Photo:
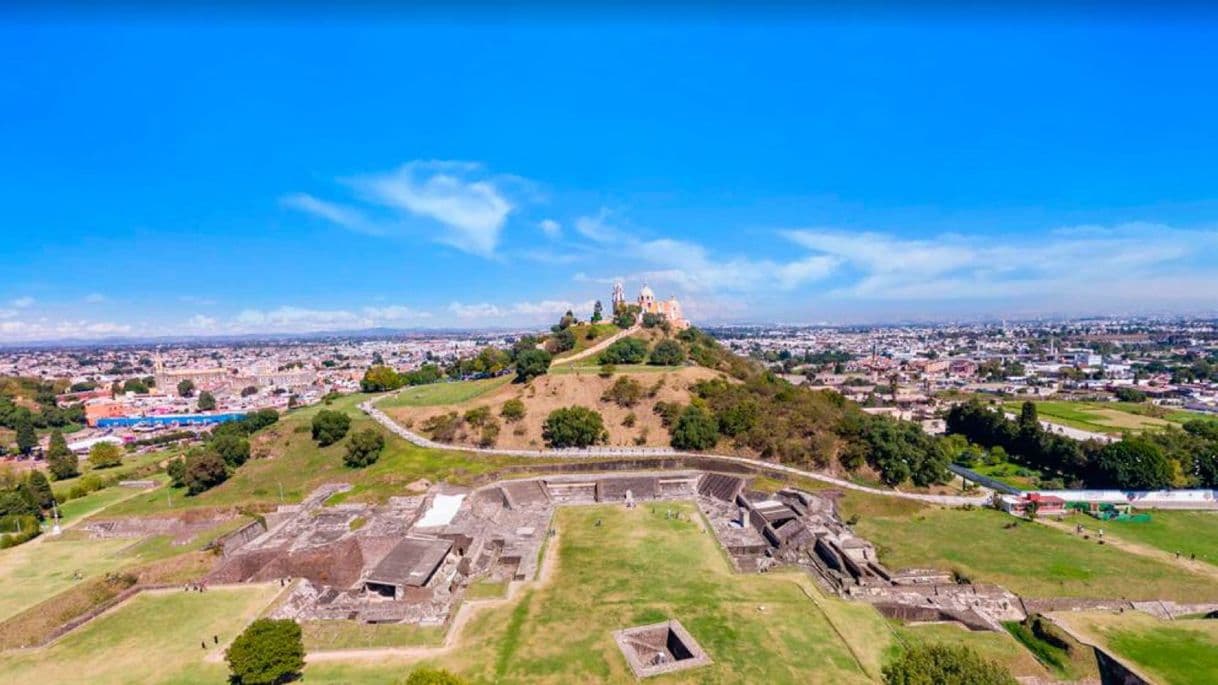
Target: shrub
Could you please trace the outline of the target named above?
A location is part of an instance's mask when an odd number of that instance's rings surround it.
[[[549,414],[543,426],[543,438],[550,447],[585,447],[607,440],[608,436],[601,415],[596,411],[579,406],[556,409]]]
[[[474,427],[480,427],[489,420],[491,420],[491,412],[489,407],[485,406],[480,406],[471,409],[465,412],[464,417],[465,422]]]
[[[600,364],[635,364],[642,363],[647,355],[647,344],[641,340],[631,337],[626,337],[615,342],[599,354],[598,360]]]
[[[679,342],[671,339],[666,339],[659,342],[652,351],[648,363],[653,365],[672,366],[677,366],[684,363],[686,356],[685,351]]]
[[[500,431],[500,424],[493,419],[489,419],[483,424],[478,443],[479,447],[488,448],[493,447],[497,441]]]
[[[598,374],[601,378],[609,378],[613,376],[616,371],[616,367],[612,364],[604,364],[599,367]]]
[[[94,444],[90,449],[89,454],[89,462],[94,469],[100,469],[116,467],[120,465],[122,461],[123,451],[119,446],[111,442],[102,442]]]
[[[422,428],[434,440],[442,442],[451,442],[456,439],[457,433],[462,424],[462,419],[455,411],[445,414],[434,416],[423,422]]]
[[[539,349],[534,348],[521,351],[516,358],[516,383],[526,383],[536,377],[547,373],[552,359],[550,353]]]
[[[188,454],[186,458],[183,479],[183,484],[187,487],[189,495],[197,495],[225,481],[228,475],[224,460],[218,453],[211,449],[197,449]]]
[[[469,685],[467,681],[445,670],[426,668],[421,668],[412,671],[405,681],[404,685]]]
[[[637,418],[634,412],[630,412],[623,418],[622,425],[625,427],[632,427],[635,425]]]
[[[704,409],[695,405],[691,405],[682,412],[672,431],[672,446],[677,449],[702,450],[713,448],[718,440],[718,424],[712,415]]]
[[[506,401],[502,407],[499,415],[507,422],[514,422],[522,420],[526,415],[526,408],[522,400],[515,398]]]
[[[660,401],[655,404],[654,408],[654,412],[660,416],[662,425],[666,428],[672,427],[682,413],[682,407],[679,403]]]
[[[207,391],[203,391],[199,393],[196,406],[199,411],[210,411],[216,408],[217,404],[213,394]]]
[[[176,458],[170,460],[167,464],[166,471],[171,480],[172,487],[184,487],[185,483],[186,463],[184,458]]]
[[[1015,679],[998,663],[985,659],[966,646],[945,644],[931,644],[912,646],[893,662],[883,668],[884,685],[1016,685]]]
[[[344,462],[348,467],[359,468],[368,466],[376,462],[385,444],[384,436],[375,428],[366,428],[353,434],[348,443]]]
[[[250,455],[250,444],[247,439],[229,434],[222,434],[211,440],[210,445],[223,459],[228,466],[235,468],[240,466],[246,462]]]
[[[304,650],[301,627],[292,619],[276,620],[263,618],[253,621],[224,653],[232,674],[232,681],[240,685],[275,685],[293,680],[299,676],[304,666]]]
[[[601,401],[611,401],[621,407],[633,407],[639,402],[643,394],[643,388],[639,382],[627,376],[621,376],[602,394]]]
[[[564,328],[551,336],[548,342],[547,347],[552,353],[557,354],[571,350],[576,346],[576,339],[573,331],[568,328]]]
[[[322,447],[336,443],[344,437],[350,428],[350,417],[342,412],[330,410],[320,410],[312,422],[312,438]]]

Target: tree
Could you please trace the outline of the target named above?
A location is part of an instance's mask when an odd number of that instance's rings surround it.
[[[240,466],[248,460],[251,451],[249,441],[237,435],[228,433],[223,433],[212,438],[210,445],[221,457],[228,466],[235,468]]]
[[[150,391],[148,385],[143,381],[139,379],[130,379],[125,381],[122,387],[122,392],[130,392],[138,394],[146,394]]]
[[[101,469],[121,466],[123,451],[116,443],[106,441],[96,443],[90,448],[88,460],[94,469]]]
[[[247,397],[258,394],[258,387],[250,385],[243,388],[240,393],[241,398]]]
[[[647,355],[647,344],[638,338],[626,337],[615,342],[601,352],[598,360],[600,364],[635,364],[642,363]]]
[[[385,444],[384,436],[374,428],[366,428],[353,434],[348,443],[344,463],[348,466],[354,468],[360,468],[368,466],[376,462]]]
[[[659,342],[651,352],[648,363],[652,365],[673,366],[677,366],[685,362],[686,355],[684,349],[680,343],[671,339],[666,339]]]
[[[640,401],[644,393],[642,385],[637,381],[627,376],[619,376],[615,382],[602,394],[601,401],[611,401],[623,408],[633,407]]]
[[[533,348],[519,352],[516,358],[516,383],[526,383],[536,377],[547,373],[553,356],[544,350]]]
[[[195,388],[194,382],[189,379],[184,379],[177,384],[177,389],[179,396],[184,398],[193,396]]]
[[[22,455],[29,456],[37,446],[38,441],[33,421],[27,410],[18,415],[16,427],[16,441],[18,450]]]
[[[567,310],[553,330],[556,332],[567,329],[576,323],[576,318],[571,310]]]
[[[237,637],[224,653],[232,675],[232,681],[238,685],[275,685],[288,682],[299,677],[304,666],[304,650],[301,627],[294,620],[261,618],[254,621]]]
[[[1121,402],[1140,403],[1146,401],[1147,397],[1146,392],[1130,387],[1117,387],[1114,392],[1115,397]]]
[[[696,405],[691,405],[684,410],[676,422],[672,430],[671,443],[674,448],[688,450],[705,450],[713,448],[718,440],[718,424],[714,417],[706,410]]]
[[[197,495],[225,481],[228,475],[224,460],[215,450],[208,448],[194,450],[187,455],[182,482],[187,487],[189,495]]]
[[[597,300],[594,305],[592,314],[589,321],[594,324],[601,322],[603,319],[603,310],[601,301]]]
[[[640,310],[639,305],[629,304],[624,304],[614,312],[614,324],[620,328],[627,329],[635,325],[638,321]]]
[[[185,458],[178,457],[168,461],[166,468],[167,475],[171,478],[171,485],[176,488],[185,486],[186,466],[186,462]]]
[[[397,389],[403,385],[403,378],[393,369],[386,366],[372,366],[365,373],[360,383],[362,392],[382,392]]]
[[[1127,438],[1109,444],[1100,450],[1097,460],[1097,466],[1103,486],[1130,490],[1151,490],[1170,487],[1172,483],[1172,469],[1161,448],[1157,445],[1144,438]]]
[[[502,407],[499,415],[506,421],[510,423],[522,420],[526,414],[526,407],[522,400],[517,398],[513,398],[506,401]]]
[[[608,436],[601,415],[594,410],[579,406],[573,406],[554,410],[548,416],[543,425],[542,437],[549,446],[558,448],[569,447],[585,447],[608,440]]]
[[[569,328],[563,328],[551,336],[547,346],[550,352],[557,354],[574,349],[576,342],[575,333]]]
[[[916,645],[906,650],[893,662],[883,668],[884,685],[1016,685],[1016,681],[1004,667],[997,663],[984,658],[965,645],[940,644]]]
[[[447,670],[443,670],[427,668],[420,668],[411,672],[405,681],[405,685],[468,685],[468,681],[453,674]]]
[[[42,471],[35,469],[30,471],[27,481],[28,490],[31,495],[34,502],[40,510],[50,510],[55,500],[55,498],[48,480]]]
[[[341,440],[346,434],[350,426],[350,417],[342,412],[330,410],[321,410],[314,418],[312,422],[312,436],[319,446],[325,447]]]
[[[217,405],[216,401],[211,392],[203,391],[199,393],[197,401],[197,409],[201,411],[210,411],[215,409]]]
[[[1026,401],[1022,405],[1018,421],[1018,425],[1021,431],[1039,431],[1042,427],[1039,421],[1037,408],[1034,402]]]
[[[54,429],[51,434],[46,458],[49,472],[55,480],[63,480],[79,475],[79,469],[78,458],[69,449],[62,433],[59,429]]]

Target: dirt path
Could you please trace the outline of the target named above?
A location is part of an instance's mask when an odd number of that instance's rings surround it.
[[[570,356],[554,360],[551,365],[554,366],[559,366],[568,364],[598,353],[615,342],[639,330],[641,325],[636,324],[628,329],[623,330],[588,348]]]
[[[505,605],[514,602],[520,593],[526,589],[538,589],[548,585],[556,572],[560,534],[556,532],[546,543],[545,553],[534,580],[510,582],[505,597],[480,600],[467,600],[462,602],[441,644],[432,646],[366,648],[314,651],[306,654],[306,663],[316,663],[336,661],[376,661],[387,659],[414,661],[438,657],[451,652],[459,646],[465,627],[478,611]]]
[[[1193,560],[1183,557],[1178,558],[1173,554],[1160,549],[1115,536],[1106,531],[1104,537],[1105,546],[1109,546],[1128,553],[1134,554],[1170,564],[1207,577],[1218,583],[1218,567],[1203,561]],[[1066,522],[1042,518],[1038,518],[1037,522],[1063,531],[1075,537],[1079,537],[1079,542],[1083,544],[1098,544],[1097,542],[1085,541],[1078,536],[1073,525]]]

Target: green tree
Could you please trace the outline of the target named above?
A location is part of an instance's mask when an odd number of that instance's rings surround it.
[[[594,410],[579,406],[573,406],[554,410],[548,416],[543,425],[542,437],[549,446],[558,448],[569,447],[585,447],[606,441],[608,437],[601,415]]]
[[[184,474],[182,480],[190,495],[196,495],[224,482],[228,476],[224,459],[213,449],[204,448],[194,450],[186,456]]]
[[[30,455],[37,446],[38,441],[33,422],[28,410],[19,414],[15,428],[16,434],[16,441],[18,450],[21,454],[26,456]]]
[[[241,398],[247,397],[258,394],[258,387],[250,385],[243,388],[240,393]]]
[[[231,671],[232,681],[235,685],[278,685],[298,678],[304,666],[304,650],[301,627],[294,620],[261,618],[254,621],[233,642],[224,654]]]
[[[502,407],[499,415],[506,421],[510,423],[522,420],[526,415],[526,408],[524,402],[520,399],[514,398],[506,401]]]
[[[713,448],[718,440],[718,424],[714,417],[706,410],[696,405],[691,405],[682,412],[672,429],[671,443],[674,448],[685,450],[705,450]]]
[[[621,407],[627,408],[635,406],[641,399],[644,393],[643,387],[639,382],[628,376],[619,376],[615,382],[602,394],[601,401],[611,401]]]
[[[614,324],[620,328],[627,329],[635,325],[638,321],[640,310],[639,305],[629,304],[624,304],[617,309],[614,313]]]
[[[348,466],[354,468],[361,468],[371,465],[377,461],[385,444],[384,436],[374,428],[367,428],[354,433],[348,442],[344,463]]]
[[[60,429],[56,429],[51,432],[47,455],[48,470],[55,480],[64,480],[79,475],[79,466],[77,456],[69,450],[65,439]]]
[[[341,440],[348,432],[350,425],[350,417],[342,412],[330,410],[321,410],[312,420],[312,438],[322,447],[333,444]]]
[[[123,453],[123,449],[113,442],[100,442],[95,444],[90,448],[88,460],[91,466],[95,469],[101,469],[115,467],[121,465]]]
[[[176,488],[185,486],[186,468],[186,460],[182,457],[169,460],[166,467],[167,474],[171,479],[171,485]]]
[[[642,363],[647,355],[647,344],[638,338],[628,337],[616,341],[600,353],[598,360],[600,364],[635,364]]]
[[[404,685],[468,685],[468,681],[453,674],[447,670],[443,670],[427,668],[420,668],[411,672],[407,678]]]
[[[1131,437],[1107,445],[1099,451],[1097,465],[1103,486],[1134,490],[1150,490],[1170,487],[1172,483],[1172,469],[1160,446],[1146,439],[1139,437]]]
[[[544,350],[532,348],[520,352],[516,358],[516,383],[526,383],[536,377],[547,373],[553,356]]]
[[[983,658],[967,646],[943,644],[916,645],[906,650],[894,661],[883,668],[884,685],[1016,685],[1016,681],[1004,667],[997,663]]]
[[[251,448],[248,440],[238,435],[227,433],[223,433],[212,438],[210,445],[221,457],[227,465],[233,468],[239,467],[249,459]]]
[[[148,385],[143,381],[139,379],[130,379],[125,381],[122,387],[123,392],[130,392],[138,394],[146,394],[150,391]]]
[[[1040,424],[1036,404],[1030,401],[1025,401],[1022,405],[1018,421],[1018,425],[1021,431],[1028,431],[1033,433],[1037,433],[1043,428]]]
[[[41,470],[33,469],[27,478],[27,486],[34,502],[41,510],[50,510],[55,500],[55,498],[48,480]]]
[[[208,391],[203,391],[199,393],[197,401],[197,409],[201,411],[210,411],[216,408],[217,404],[213,394]]]
[[[392,390],[399,388],[403,385],[403,378],[393,369],[386,366],[371,366],[365,373],[360,383],[362,392],[380,392]]]
[[[671,339],[666,339],[659,342],[651,352],[648,363],[652,365],[673,366],[677,366],[685,362],[686,355],[684,349],[680,343]]]
[[[594,324],[601,322],[603,319],[603,310],[601,301],[597,300],[594,305],[592,314],[589,321]]]
[[[190,397],[193,395],[195,388],[194,382],[189,379],[184,379],[177,384],[177,390],[180,397]]]
[[[559,354],[574,349],[576,342],[575,333],[569,328],[564,328],[551,335],[547,348],[554,354]]]

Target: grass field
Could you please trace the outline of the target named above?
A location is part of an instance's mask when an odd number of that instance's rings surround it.
[[[1016,593],[1033,597],[1065,596],[1137,599],[1168,599],[1193,602],[1218,600],[1218,588],[1206,578],[1166,563],[1100,545],[1047,526],[1019,521],[1006,514],[987,509],[964,511],[937,508],[874,514],[861,513],[855,530],[878,545],[882,562],[894,569],[913,566],[929,566],[962,571],[974,580],[998,583]]]
[[[1152,416],[1146,414],[1150,405],[1126,403],[1052,401],[1037,401],[1036,405],[1040,419],[1086,431],[1118,435],[1126,431],[1135,433],[1150,429],[1173,425],[1172,421]],[[1006,402],[1006,409],[1017,414],[1022,406],[1021,401]]]
[[[141,594],[44,648],[0,654],[0,682],[21,683],[53,683],[86,682],[96,685],[139,683],[212,684],[226,681],[228,667],[222,662],[207,662],[205,657],[225,647],[271,600],[280,589],[277,584],[234,588],[215,588],[206,593],[188,593],[181,590]],[[220,646],[212,645],[212,635],[220,637]],[[201,648],[200,641],[207,641],[207,650]]]
[[[1126,540],[1147,545],[1173,554],[1179,552],[1186,557],[1194,553],[1198,559],[1218,565],[1218,512],[1192,511],[1172,511],[1154,510],[1149,512],[1152,521],[1143,523],[1114,521],[1102,522],[1087,516],[1076,516],[1068,520],[1071,524],[1078,523],[1094,533],[1103,528],[1105,533]]]
[[[587,349],[596,345],[622,330],[612,323],[602,323],[598,324],[579,324],[571,328],[575,338],[575,347],[571,350],[561,353],[555,357],[555,361],[560,361],[566,358],[582,352]],[[588,337],[591,332],[592,338]]]
[[[405,388],[398,393],[376,402],[377,408],[436,406],[466,402],[509,383],[513,378],[512,374],[493,378],[467,381],[443,382]]]
[[[1186,685],[1218,682],[1218,621],[1198,619],[1179,619],[1172,621],[1162,621],[1151,616],[1137,612],[1118,614],[1099,612],[1061,612],[1053,615],[1054,619],[1068,626],[1082,637],[1131,663],[1147,675],[1167,685]]]
[[[118,568],[126,562],[117,553],[131,544],[131,540],[74,540],[49,538],[0,551],[0,620],[4,620],[79,582],[72,577],[78,570],[84,578],[93,577]]]
[[[961,644],[969,647],[983,657],[1001,664],[1017,677],[1033,677],[1048,679],[1050,674],[1029,651],[1007,634],[984,631],[975,632],[956,624],[943,623],[904,626],[899,629],[902,637],[908,642],[919,642],[928,643],[939,642]]]
[[[343,499],[381,500],[405,492],[407,485],[420,479],[463,483],[475,476],[511,464],[523,463],[523,459],[483,456],[419,448],[385,431],[386,446],[376,464],[362,469],[352,469],[343,464],[346,440],[321,449],[311,440],[310,425],[313,415],[325,408],[345,412],[352,417],[350,432],[379,426],[356,407],[370,396],[357,394],[340,398],[330,406],[317,405],[287,414],[276,424],[253,438],[253,450],[267,453],[267,458],[252,459],[238,469],[228,481],[198,496],[188,497],[181,491],[148,493],[115,505],[107,512],[112,515],[141,515],[201,507],[234,507],[246,505],[289,503],[297,502],[324,482],[350,482],[355,487]]]
[[[417,646],[422,645],[438,645],[444,640],[445,627],[425,627],[401,624],[368,624],[351,621],[327,620],[314,620],[301,622],[304,644],[307,652],[322,650]]]

